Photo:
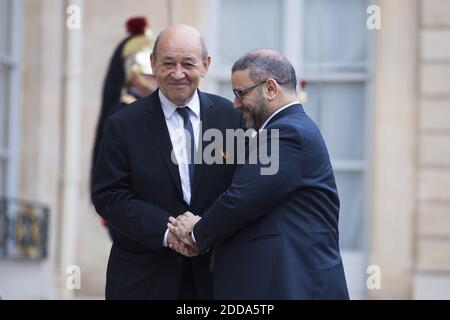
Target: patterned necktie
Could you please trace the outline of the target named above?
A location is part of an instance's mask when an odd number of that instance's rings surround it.
[[[189,107],[180,107],[175,110],[182,116],[182,117],[184,121],[184,129],[189,133],[190,139],[190,149],[189,147],[189,143],[187,143],[188,156],[189,162],[188,164],[190,181],[191,191],[191,195],[193,191],[194,166],[195,144],[195,139],[192,124],[189,118]]]

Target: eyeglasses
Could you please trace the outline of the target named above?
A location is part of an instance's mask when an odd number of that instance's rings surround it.
[[[269,78],[265,80],[243,89],[234,89],[232,90],[234,94],[237,99],[241,99],[242,97],[253,89],[265,83],[270,79],[271,79],[273,78]],[[275,79],[272,79],[276,82],[281,85],[284,82],[281,82]]]
[[[237,99],[241,99],[242,97],[253,89],[265,83],[268,80],[264,80],[264,81],[258,83],[243,89],[233,89],[233,92],[235,96]]]

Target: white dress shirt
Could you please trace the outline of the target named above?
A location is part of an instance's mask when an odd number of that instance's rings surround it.
[[[189,153],[187,149],[186,138],[186,131],[184,128],[184,120],[180,114],[175,110],[179,107],[174,104],[159,90],[158,92],[170,137],[174,153],[178,163],[178,168],[181,181],[181,185],[183,193],[183,198],[188,205],[190,204],[191,196],[191,187],[189,174],[188,157]],[[200,102],[197,90],[192,98],[182,107],[186,106],[190,108],[189,116],[192,126],[194,134],[195,146],[197,149],[199,140],[200,120]],[[167,239],[168,231],[167,229],[163,241],[163,246],[167,247]]]

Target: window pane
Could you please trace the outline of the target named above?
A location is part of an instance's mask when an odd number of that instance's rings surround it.
[[[363,83],[338,83],[316,84],[314,83],[307,86],[308,101],[305,105],[305,110],[314,120],[319,126],[328,148],[331,158],[335,160],[360,160],[364,159],[364,150],[365,106],[365,92]]]
[[[349,64],[359,63],[359,69],[364,68],[367,54],[366,45],[366,40],[368,33],[366,25],[367,13],[366,15],[367,2],[363,0],[305,0],[304,12],[305,11],[303,28],[305,41],[304,46],[304,64],[343,64],[347,66],[335,67],[331,69],[341,69],[346,70],[355,68],[348,67]]]
[[[337,187],[340,199],[339,228],[340,234],[340,244],[342,249],[363,249],[365,244],[364,242],[363,217],[363,196],[364,194],[362,178],[362,173],[356,172],[335,172],[335,175]]]
[[[250,50],[260,48],[270,48],[280,50],[281,46],[281,0],[223,0],[221,3],[219,29],[219,56],[218,60],[223,65],[227,67],[232,65],[237,59]]]
[[[6,181],[7,173],[6,162],[4,159],[0,158],[0,197],[3,196],[5,196],[6,192]]]
[[[8,82],[9,68],[4,65],[0,65],[0,149],[6,149],[8,146],[8,132],[9,124],[8,126],[9,111],[8,107],[9,89]]]
[[[11,23],[10,19],[11,7],[11,0],[0,0],[0,56],[4,56],[9,54],[11,52],[10,47],[10,34],[11,32],[10,27]]]
[[[232,91],[232,87],[230,82],[219,82],[217,94],[222,96],[232,101],[234,100],[234,95]]]
[[[6,253],[6,245],[7,229],[6,208],[6,204],[3,197],[2,199],[1,197],[3,194],[1,189],[1,185],[0,185],[0,258],[4,257]],[[1,168],[0,170],[0,184],[1,182],[2,181],[1,174]],[[0,169],[1,167],[1,160],[0,162]]]

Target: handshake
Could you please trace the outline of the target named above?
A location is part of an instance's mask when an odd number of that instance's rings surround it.
[[[188,211],[181,215],[176,218],[170,216],[167,226],[169,230],[167,238],[167,243],[170,248],[187,257],[191,257],[196,256],[199,254],[197,245],[193,240],[191,233],[195,225],[202,217],[195,215]]]

